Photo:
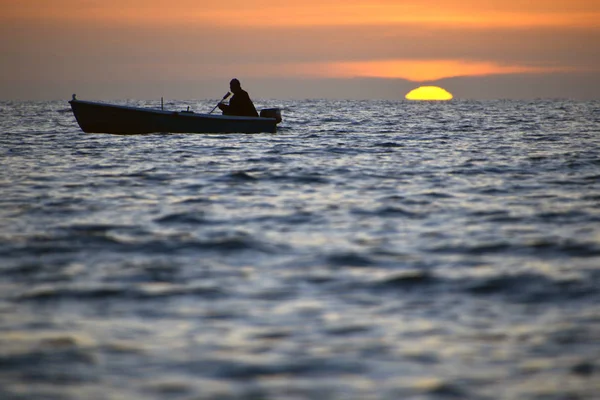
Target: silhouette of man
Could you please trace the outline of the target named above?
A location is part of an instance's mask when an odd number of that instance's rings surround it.
[[[258,117],[258,114],[253,103],[250,98],[247,92],[241,88],[241,85],[238,79],[235,78],[230,81],[230,90],[233,94],[228,105],[220,103],[217,106],[223,111],[223,115],[249,116]]]

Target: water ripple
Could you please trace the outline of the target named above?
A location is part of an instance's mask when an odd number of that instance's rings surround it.
[[[598,391],[600,316],[598,311],[600,279],[600,103],[562,100],[414,102],[398,101],[260,100],[260,107],[282,106],[284,119],[276,135],[218,135],[164,134],[135,136],[82,134],[66,102],[0,102],[0,157],[0,360],[0,399],[120,398],[279,399],[595,398]],[[167,101],[171,109],[210,110],[213,100]],[[156,108],[157,101],[123,100],[118,103]]]

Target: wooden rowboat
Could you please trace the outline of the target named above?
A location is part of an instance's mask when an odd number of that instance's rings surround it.
[[[223,115],[195,113],[190,111],[169,111],[161,109],[151,109],[77,100],[74,94],[73,99],[69,102],[78,124],[85,133],[135,134],[162,133],[275,133],[277,125],[281,120],[280,110],[276,108],[261,110],[259,117],[227,116]]]

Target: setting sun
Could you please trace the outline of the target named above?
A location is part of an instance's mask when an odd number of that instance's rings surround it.
[[[404,97],[408,100],[449,100],[453,98],[452,94],[444,89],[436,86],[422,86],[412,90]]]

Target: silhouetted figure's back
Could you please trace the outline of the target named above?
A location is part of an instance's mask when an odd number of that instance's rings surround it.
[[[228,105],[220,103],[217,106],[223,111],[223,115],[249,116],[254,117],[258,117],[258,114],[252,101],[246,91],[242,89],[239,80],[234,78],[230,82],[230,90],[234,95],[230,100]]]

